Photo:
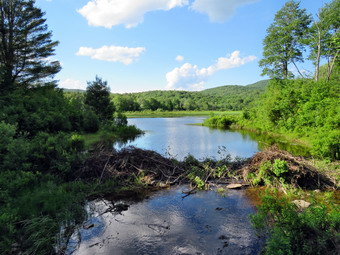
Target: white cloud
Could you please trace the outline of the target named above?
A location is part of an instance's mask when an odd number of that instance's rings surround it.
[[[87,86],[86,84],[81,82],[81,81],[68,78],[67,79],[60,81],[59,86],[61,88],[72,89],[76,89],[85,90]]]
[[[253,3],[258,1],[260,0],[195,0],[190,7],[192,9],[198,12],[203,13],[208,15],[210,20],[213,22],[223,22],[230,18],[234,13],[237,8],[241,6],[249,3]]]
[[[184,6],[189,4],[189,0],[91,0],[84,6],[77,11],[87,19],[89,25],[96,26],[102,26],[108,28],[112,28],[112,26],[123,24],[128,28],[134,27],[143,21],[144,16],[147,12],[159,10],[169,10],[173,8],[178,7]]]
[[[94,48],[86,47],[80,47],[80,48],[76,54],[78,56],[88,56],[94,59],[112,62],[120,62],[126,65],[128,65],[132,63],[137,60],[140,55],[146,50],[142,47],[132,48],[117,46],[103,46],[103,47],[95,49]]]
[[[218,71],[221,70],[239,67],[247,63],[255,60],[257,58],[254,56],[240,57],[240,51],[235,51],[226,57],[221,57],[217,59],[215,64],[205,68],[200,69],[197,65],[193,65],[189,63],[185,63],[180,67],[175,68],[171,71],[166,74],[167,85],[167,89],[185,89],[196,90],[203,89],[204,85],[210,76],[211,76]]]
[[[176,58],[176,60],[180,62],[184,60],[184,57],[180,55],[179,54]]]

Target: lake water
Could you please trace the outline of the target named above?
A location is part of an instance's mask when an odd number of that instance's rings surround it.
[[[88,206],[91,216],[83,225],[91,227],[80,228],[78,234],[74,235],[69,245],[68,254],[79,255],[131,255],[159,255],[190,254],[194,255],[201,254],[221,254],[236,255],[259,254],[264,241],[257,236],[250,223],[249,214],[254,213],[255,209],[245,190],[229,190],[222,194],[215,191],[201,191],[184,198],[183,190],[189,188],[185,186],[178,186],[169,190],[158,191],[140,202],[108,200],[97,200],[89,202]],[[125,210],[119,213],[108,210],[122,203],[126,206]]]
[[[258,142],[248,134],[234,131],[215,129],[202,126],[187,124],[193,124],[202,123],[205,117],[181,117],[179,118],[136,118],[128,119],[129,124],[134,125],[145,131],[144,135],[129,143],[126,146],[132,145],[141,148],[156,151],[165,156],[171,156],[181,160],[189,154],[193,155],[196,159],[213,158],[219,159],[229,153],[233,158],[238,157],[246,158],[251,156],[260,150]]]

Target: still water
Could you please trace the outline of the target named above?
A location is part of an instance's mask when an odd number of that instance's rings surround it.
[[[97,200],[89,202],[88,209],[91,213],[91,217],[83,225],[91,228],[80,228],[78,235],[74,235],[69,246],[68,254],[81,255],[94,255],[98,254],[109,255],[142,255],[146,254],[151,255],[190,254],[194,255],[201,254],[243,254],[259,254],[263,241],[256,234],[250,223],[249,214],[256,212],[251,201],[245,194],[245,190],[229,190],[222,194],[215,191],[202,191],[184,198],[182,190],[188,188],[182,185],[172,189],[160,191],[152,194],[147,198],[139,202],[123,201]],[[120,213],[107,210],[120,203],[128,204],[130,206]]]
[[[250,157],[254,154],[259,151],[258,142],[248,134],[233,131],[209,128],[202,126],[187,124],[193,124],[202,123],[205,117],[183,117],[179,118],[142,118],[128,119],[129,124],[134,125],[145,131],[145,135],[142,136],[133,141],[128,143],[127,146],[132,145],[141,148],[156,151],[165,156],[170,156],[180,160],[189,154],[193,155],[196,159],[213,158],[219,159],[229,154],[233,157]]]

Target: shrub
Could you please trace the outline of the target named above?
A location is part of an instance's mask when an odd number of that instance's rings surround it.
[[[275,192],[271,194],[268,193],[262,197],[262,203],[258,208],[258,212],[251,217],[252,223],[262,234],[269,233],[269,234],[263,254],[267,255],[281,255],[285,254],[298,255],[321,254],[325,255],[337,253],[337,244],[339,236],[340,224],[340,215],[339,206],[335,205],[328,208],[321,204],[315,205],[308,208],[301,212],[297,210],[296,206],[285,197],[281,197]]]
[[[84,131],[91,133],[94,133],[98,131],[99,129],[99,119],[95,113],[91,110],[86,110],[84,113],[84,120],[83,127]]]

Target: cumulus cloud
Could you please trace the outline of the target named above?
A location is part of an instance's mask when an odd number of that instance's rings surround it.
[[[73,89],[85,90],[87,86],[86,84],[81,82],[82,81],[71,79],[72,78],[67,78],[67,79],[60,81],[59,86],[60,88]]]
[[[182,89],[199,90],[204,88],[204,85],[210,76],[211,76],[218,71],[238,67],[255,60],[257,58],[254,56],[240,57],[240,51],[235,51],[226,57],[222,57],[218,58],[214,64],[206,68],[200,68],[196,65],[193,65],[189,63],[185,63],[180,67],[175,68],[171,71],[166,74],[167,85],[167,89]]]
[[[112,62],[120,62],[126,65],[128,65],[132,63],[137,60],[140,55],[145,51],[145,48],[141,47],[131,48],[127,47],[115,46],[103,46],[103,47],[95,49],[94,48],[86,47],[80,47],[80,48],[76,54],[78,56],[88,56],[94,59]]]
[[[237,8],[241,6],[249,3],[253,3],[258,1],[260,0],[195,0],[190,7],[191,9],[201,13],[207,14],[212,22],[223,22],[230,18],[234,13]]]
[[[179,54],[176,58],[176,60],[180,62],[184,60],[184,57],[180,55]]]
[[[176,7],[181,7],[189,4],[189,0],[120,0],[91,0],[84,6],[80,9],[78,11],[81,15],[87,19],[89,25],[96,26],[102,26],[108,28],[112,28],[112,26],[123,24],[128,28],[134,27],[143,21],[144,16],[147,12],[159,10],[168,10],[172,9]]]

